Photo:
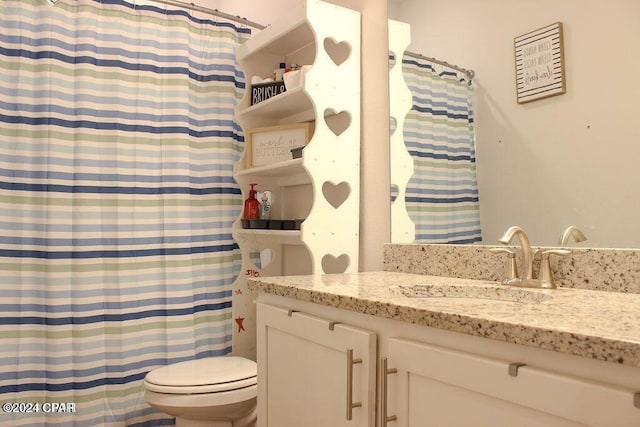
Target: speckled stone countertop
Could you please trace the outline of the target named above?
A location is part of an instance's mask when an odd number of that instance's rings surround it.
[[[497,282],[393,272],[383,272],[306,276],[269,277],[249,280],[248,285],[252,290],[395,320],[481,337],[632,366],[640,367],[640,294],[565,288],[546,290],[511,288],[506,289]],[[413,294],[434,296],[414,298]],[[441,295],[453,293],[454,297],[445,297]],[[499,293],[499,299],[489,299]]]
[[[394,244],[385,244],[383,270],[389,271],[484,280],[503,280],[506,276],[507,259],[502,255],[492,254],[488,248],[505,246],[493,245]],[[556,284],[561,287],[570,288],[633,293],[640,294],[640,249],[612,249],[571,247],[572,254],[564,257],[551,256],[550,262]],[[534,263],[534,272],[539,271],[539,257]]]

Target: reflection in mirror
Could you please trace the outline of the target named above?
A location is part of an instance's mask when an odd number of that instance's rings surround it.
[[[569,225],[577,225],[590,240],[578,244],[570,240],[568,244],[595,247],[640,247],[640,166],[640,129],[637,125],[637,101],[640,97],[640,85],[635,83],[635,76],[640,75],[640,56],[633,54],[640,36],[640,2],[624,0],[601,1],[593,0],[540,0],[523,14],[522,2],[499,0],[468,1],[454,0],[446,2],[431,0],[389,0],[389,17],[411,24],[411,42],[409,50],[473,68],[477,74],[473,81],[473,103],[479,207],[483,243],[492,244],[509,225],[518,225],[526,230],[534,245],[557,246],[559,234]],[[565,94],[522,104],[517,103],[515,81],[514,38],[555,22],[563,22],[567,90]]]
[[[396,61],[411,96],[410,110],[404,118],[401,138],[404,149],[410,155],[413,166],[413,172],[406,188],[403,199],[414,230],[414,241],[420,243],[473,243],[481,241],[477,187],[475,171],[475,158],[471,79],[472,73],[431,58],[405,51],[402,55],[390,54],[390,71],[394,68]],[[390,87],[390,106],[394,106],[393,98],[395,94]],[[397,211],[392,204],[392,220],[397,220],[394,215]],[[399,165],[394,164],[392,155],[392,174]],[[397,191],[392,197],[392,203],[397,199]],[[394,131],[396,125],[394,117],[392,123]]]
[[[389,69],[391,70],[396,64],[396,55],[391,51],[389,51]]]
[[[403,73],[413,99],[412,109],[405,119],[403,133],[405,144],[414,161],[414,173],[408,185],[405,198],[408,212],[416,227],[415,240],[420,243],[473,243],[481,241],[478,195],[475,161],[475,146],[472,102],[473,98],[472,81],[466,73],[428,58],[406,52],[402,60]]]
[[[393,184],[390,187],[390,199],[392,204],[394,203],[397,198],[397,197],[399,190],[397,185]]]
[[[399,56],[395,52],[404,52],[409,44],[410,40],[410,29],[408,24],[392,20],[388,20],[388,42],[390,66],[389,71],[389,108],[390,120],[389,153],[391,197],[390,215],[392,219],[390,226],[391,230],[391,242],[398,243],[406,243],[413,242],[415,238],[415,225],[408,215],[406,206],[405,197],[406,188],[409,180],[413,174],[414,169],[413,160],[405,147],[402,131],[405,118],[412,105],[411,94],[405,82],[402,71],[402,67],[398,66],[396,59]]]

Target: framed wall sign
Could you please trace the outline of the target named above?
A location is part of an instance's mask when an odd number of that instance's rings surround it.
[[[246,167],[248,168],[272,164],[292,159],[291,149],[294,148],[304,146],[308,143],[312,129],[312,123],[307,122],[288,125],[282,125],[267,127],[249,129],[246,133],[246,139],[247,149],[245,157]]]
[[[558,22],[514,38],[517,99],[518,103],[525,103],[539,99],[566,93],[562,23]]]

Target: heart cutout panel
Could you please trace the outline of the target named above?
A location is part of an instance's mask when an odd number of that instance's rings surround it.
[[[338,66],[345,62],[349,57],[351,53],[351,47],[348,43],[344,41],[338,42],[334,39],[330,37],[324,39],[324,48],[326,52],[333,62]]]
[[[327,126],[336,136],[340,135],[350,126],[351,122],[351,116],[348,111],[344,111],[338,112],[333,109],[329,108],[324,110],[324,119]]]
[[[273,250],[269,248],[266,248],[261,250],[257,249],[251,249],[249,253],[249,258],[252,264],[259,270],[266,268],[273,261],[275,254]]]
[[[389,69],[391,70],[396,64],[396,56],[394,52],[390,51],[389,52]]]
[[[343,254],[337,257],[330,254],[328,254],[322,257],[322,268],[325,274],[337,274],[344,273],[349,266],[350,262],[350,258],[347,254]]]
[[[338,184],[329,181],[323,182],[322,191],[324,196],[327,201],[337,210],[346,200],[350,194],[350,185],[346,182],[341,182]]]
[[[398,185],[394,184],[392,184],[390,188],[390,193],[391,203],[394,203],[397,198],[399,192],[399,188]]]

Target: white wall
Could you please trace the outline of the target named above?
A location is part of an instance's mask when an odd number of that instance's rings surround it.
[[[524,227],[534,244],[554,244],[565,226],[572,224],[580,226],[589,239],[588,246],[640,247],[640,129],[639,125],[640,78],[640,0],[540,0],[533,2],[522,0],[407,0],[390,4],[390,17],[413,24],[410,50],[474,69],[477,160],[483,240],[492,244],[509,225],[517,224]],[[557,21],[563,22],[567,89],[566,94],[521,105],[516,103],[513,38]]]
[[[217,9],[221,11],[232,15],[241,17],[265,26],[276,21],[283,12],[299,4],[302,0],[274,0],[266,1],[228,0],[199,0],[195,4],[212,9]]]

